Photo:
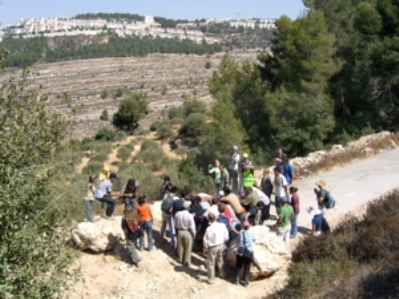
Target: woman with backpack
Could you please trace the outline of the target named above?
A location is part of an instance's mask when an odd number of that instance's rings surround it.
[[[253,258],[253,244],[256,240],[254,235],[250,230],[249,232],[250,224],[247,220],[242,223],[243,229],[239,232],[238,241],[238,246],[236,260],[236,271],[235,284],[239,285],[241,273],[243,271],[244,280],[241,281],[246,288],[249,284],[250,268]]]
[[[153,250],[153,232],[152,225],[153,217],[152,210],[151,206],[147,203],[146,202],[146,195],[142,194],[140,194],[138,198],[138,203],[137,210],[139,217],[139,221],[140,231],[141,229],[142,233],[140,236],[140,250],[144,250],[144,233],[145,231],[147,235],[148,245],[148,250],[151,251]]]
[[[125,207],[124,216],[122,219],[122,228],[125,234],[127,248],[130,256],[133,262],[138,267],[142,259],[138,254],[136,250],[135,245],[137,241],[140,236],[141,232],[139,228],[139,218],[136,209],[129,205]]]

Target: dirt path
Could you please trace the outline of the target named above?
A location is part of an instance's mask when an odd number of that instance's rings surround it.
[[[80,259],[84,280],[77,283],[66,297],[71,299],[84,298],[158,298],[224,298],[228,297],[241,298],[261,298],[286,284],[287,274],[280,271],[270,278],[253,282],[246,288],[232,284],[233,274],[231,268],[227,273],[227,280],[216,279],[215,284],[211,285],[205,284],[206,274],[204,259],[197,254],[193,254],[193,264],[191,268],[182,267],[175,259],[175,253],[166,240],[159,238],[159,222],[154,223],[155,230],[154,235],[157,249],[152,252],[141,252],[144,262],[140,268],[133,267],[126,263],[128,259],[122,245],[118,245],[114,253],[97,255],[84,253]],[[391,151],[326,172],[314,177],[309,177],[294,183],[299,189],[302,210],[299,216],[300,237],[305,236],[310,224],[310,216],[305,212],[305,208],[315,202],[315,197],[313,191],[315,181],[322,178],[328,183],[327,188],[332,191],[337,201],[336,209],[329,210],[327,218],[331,223],[335,223],[349,211],[358,214],[363,211],[367,202],[399,186],[396,173],[399,168],[399,149]],[[267,225],[271,225],[275,221],[268,221]],[[275,214],[274,206],[270,211]],[[291,244],[295,246],[296,241]]]

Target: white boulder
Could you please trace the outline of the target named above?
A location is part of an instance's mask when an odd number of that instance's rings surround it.
[[[124,233],[121,227],[121,216],[116,216],[114,220],[102,219],[97,222],[92,223],[90,222],[82,222],[77,224],[75,228],[71,232],[72,236],[72,240],[80,249],[85,250],[89,249],[95,252],[102,252],[112,250],[116,243],[125,239]]]
[[[249,229],[254,233],[256,240],[254,244],[254,258],[250,270],[250,279],[254,280],[271,276],[279,270],[288,268],[290,261],[290,255],[285,243],[277,236],[275,232],[270,232],[267,226],[254,226]],[[235,267],[236,263],[236,259],[238,240],[234,240],[229,247],[226,256],[226,261],[231,267]]]

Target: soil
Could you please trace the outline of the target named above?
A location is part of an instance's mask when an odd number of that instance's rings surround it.
[[[93,254],[85,252],[80,256],[79,261],[82,271],[82,277],[64,297],[73,299],[80,298],[222,298],[230,297],[241,298],[261,298],[283,287],[287,280],[287,273],[281,271],[267,279],[251,282],[247,288],[232,284],[233,270],[227,268],[226,279],[216,279],[214,285],[206,284],[206,272],[204,258],[199,253],[193,253],[193,265],[189,268],[181,266],[176,260],[176,254],[169,244],[169,239],[162,239],[159,234],[160,224],[157,220],[154,224],[154,236],[156,249],[151,252],[146,251],[140,252],[143,261],[139,268],[132,266],[122,244],[118,244],[113,251],[105,254]],[[309,177],[293,183],[299,188],[302,210],[298,217],[299,237],[291,242],[292,251],[299,240],[308,234],[310,223],[310,216],[305,211],[306,207],[316,202],[313,190],[316,180],[323,179],[327,182],[327,189],[331,191],[337,202],[336,207],[328,211],[326,217],[332,226],[336,225],[348,212],[359,217],[365,210],[369,201],[382,195],[391,190],[399,187],[399,183],[396,179],[396,173],[399,168],[399,149],[390,151],[325,172],[316,176]],[[276,221],[270,220],[265,224],[271,226]],[[275,214],[274,206],[270,211]]]

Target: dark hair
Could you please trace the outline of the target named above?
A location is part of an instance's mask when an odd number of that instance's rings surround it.
[[[138,204],[140,204],[140,205],[145,203],[146,199],[146,195],[144,194],[140,194],[138,197]]]
[[[246,191],[253,191],[253,188],[250,186],[245,186],[244,189]]]
[[[275,166],[273,170],[276,172],[281,173],[281,171],[280,167],[277,166],[276,168]]]
[[[172,186],[170,190],[171,193],[178,193],[178,191],[179,191],[177,186]]]
[[[184,191],[180,191],[180,194],[181,198],[185,198],[187,195],[188,194]]]
[[[225,187],[223,188],[224,194],[225,196],[230,194],[231,192],[230,188],[229,187]]]
[[[212,200],[212,204],[218,204],[220,200],[218,199],[220,198],[213,198]]]
[[[290,192],[297,192],[298,190],[299,189],[293,186],[292,185],[289,189]]]
[[[89,176],[89,181],[87,182],[91,183],[95,183],[94,182],[96,178],[96,176],[92,174],[92,175]]]
[[[170,177],[168,176],[164,176],[164,180],[166,181],[170,181]]]
[[[135,179],[129,179],[127,182],[125,192],[123,193],[130,193],[131,191],[133,194],[136,188],[135,187]]]
[[[194,195],[193,200],[195,203],[199,203],[202,202],[202,198],[199,196],[195,196]]]
[[[260,208],[263,208],[265,206],[264,202],[260,201],[259,201],[256,206]]]
[[[226,205],[223,203],[219,203],[218,205],[218,209],[219,213],[224,213],[226,208]]]

